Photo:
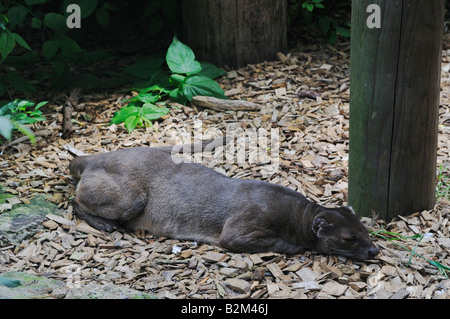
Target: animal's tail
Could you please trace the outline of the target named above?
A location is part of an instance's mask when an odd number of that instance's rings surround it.
[[[195,153],[206,152],[211,151],[218,147],[224,146],[234,138],[228,136],[224,136],[219,138],[206,140],[201,142],[184,144],[171,146],[155,147],[157,149],[165,152],[174,155],[178,154],[182,152],[186,154],[187,153]]]

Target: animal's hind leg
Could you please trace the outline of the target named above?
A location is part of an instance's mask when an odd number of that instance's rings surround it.
[[[119,223],[115,221],[98,216],[92,215],[86,207],[81,204],[79,204],[76,200],[72,200],[72,205],[76,216],[84,220],[91,226],[99,230],[109,232],[116,230],[119,225]]]
[[[146,202],[146,197],[144,192],[127,186],[127,177],[122,182],[121,176],[116,174],[112,176],[102,171],[85,172],[77,186],[75,194],[75,198],[72,202],[76,215],[85,220],[88,224],[97,229],[109,232],[113,231],[122,223],[134,217],[142,212]]]

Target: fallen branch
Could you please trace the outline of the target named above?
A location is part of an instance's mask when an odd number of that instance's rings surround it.
[[[261,107],[257,104],[248,101],[238,100],[229,100],[219,99],[214,97],[204,96],[193,96],[192,101],[196,106],[215,110],[220,111],[228,110],[229,111],[258,111]]]

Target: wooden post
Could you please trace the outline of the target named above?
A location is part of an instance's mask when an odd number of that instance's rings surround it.
[[[435,200],[438,116],[440,89],[440,73],[445,0],[352,0],[351,65],[350,140],[349,167],[349,203],[360,216],[371,216],[372,210],[387,221],[398,214],[403,215],[432,208]],[[369,28],[366,21],[369,16],[372,23],[376,16],[371,16],[375,11],[367,11],[368,5],[377,4],[380,9],[380,28]]]
[[[238,68],[250,63],[256,63],[276,59],[276,53],[285,51],[287,45],[286,34],[287,0],[182,0],[183,18],[183,33],[180,39],[192,48],[198,60],[210,62],[218,66],[223,66],[227,65],[232,68]]]

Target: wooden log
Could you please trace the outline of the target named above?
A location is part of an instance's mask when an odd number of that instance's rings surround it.
[[[192,101],[195,105],[199,107],[208,108],[219,111],[256,111],[260,110],[260,105],[248,101],[238,100],[231,100],[219,99],[214,97],[206,96],[193,96]]]
[[[278,52],[285,52],[287,47],[286,25],[287,17],[287,0],[182,0],[183,28],[182,40],[193,49],[198,60],[210,62],[218,66],[223,66],[227,65],[232,68],[238,68],[250,63],[257,63],[275,59]]]
[[[402,0],[396,1],[352,0],[351,69],[350,136],[349,171],[349,204],[353,206],[358,215],[371,216],[372,211],[388,220],[397,215],[403,215],[432,208],[435,200],[435,189],[440,78],[440,68],[444,14],[444,0]],[[367,7],[372,4],[377,4],[381,10],[381,28],[369,28],[366,23],[368,16]]]

